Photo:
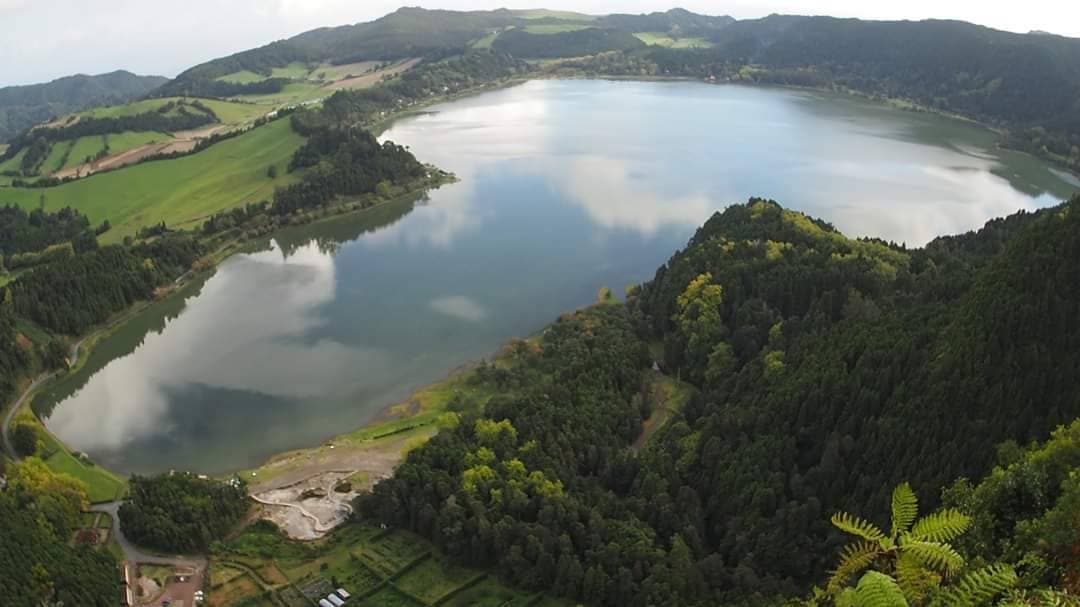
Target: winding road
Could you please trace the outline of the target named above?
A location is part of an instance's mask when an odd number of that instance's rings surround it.
[[[118,512],[123,501],[116,501],[92,505],[89,511],[109,514],[112,520],[112,533],[123,553],[127,561],[132,562],[158,564],[185,567],[193,567],[202,571],[206,563],[206,559],[180,556],[159,555],[143,551],[128,540],[121,529]]]
[[[10,459],[15,460],[19,459],[10,438],[10,425],[26,399],[40,386],[58,375],[59,371],[44,373],[35,378],[8,410],[3,419],[0,429],[0,436],[4,451]],[[69,370],[77,365],[81,346],[90,336],[86,336],[81,339],[71,346],[68,366]]]

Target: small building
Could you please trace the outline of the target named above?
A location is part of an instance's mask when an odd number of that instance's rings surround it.
[[[337,588],[336,592],[341,598],[346,600],[349,599],[351,595],[346,590],[342,588]]]
[[[327,599],[332,603],[334,607],[341,607],[344,605],[345,601],[340,598],[335,594],[332,593],[328,595]]]
[[[319,607],[333,607],[335,606],[326,599],[321,599],[319,602]]]

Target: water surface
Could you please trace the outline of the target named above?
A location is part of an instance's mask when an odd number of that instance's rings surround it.
[[[591,302],[602,285],[616,289],[648,279],[712,212],[756,194],[826,219],[853,236],[872,235],[920,246],[936,235],[973,229],[992,217],[1055,203],[1075,189],[1075,181],[1029,156],[996,150],[993,133],[970,124],[830,95],[729,85],[579,81],[539,81],[435,107],[433,111],[400,121],[383,136],[409,146],[420,159],[456,173],[462,180],[415,202],[403,201],[330,222],[288,230],[221,265],[212,277],[151,308],[101,342],[79,372],[52,387],[34,403],[52,431],[74,448],[119,471],[147,473],[176,468],[217,474],[255,465],[279,451],[311,445],[369,422],[378,411],[465,362],[489,355],[510,337],[532,334],[562,312]]]

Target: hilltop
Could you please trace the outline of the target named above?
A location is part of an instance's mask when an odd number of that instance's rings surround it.
[[[57,116],[98,106],[121,103],[143,96],[169,80],[159,76],[139,76],[123,70],[93,76],[79,74],[58,79],[48,83],[0,88],[0,142],[5,141],[35,124]]]

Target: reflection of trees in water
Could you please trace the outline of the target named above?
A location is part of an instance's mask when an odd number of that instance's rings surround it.
[[[387,203],[367,209],[361,212],[348,214],[331,220],[291,228],[273,237],[284,258],[289,258],[299,250],[314,243],[321,254],[335,255],[342,244],[354,241],[366,234],[375,233],[389,227],[404,218],[417,206],[426,206],[430,199],[426,192],[411,198]],[[272,248],[271,240],[266,240],[260,250],[268,250]]]
[[[116,335],[109,336],[92,351],[87,352],[85,344],[81,349],[80,356],[86,356],[86,363],[77,372],[65,376],[58,381],[43,388],[31,402],[31,409],[40,418],[49,418],[57,404],[82,390],[94,375],[114,360],[131,354],[142,346],[150,333],[162,334],[169,323],[178,318],[186,307],[188,299],[199,297],[208,277],[199,279],[183,288],[181,293],[156,303],[126,322],[119,331],[138,331],[136,339],[126,344],[122,343]]]

